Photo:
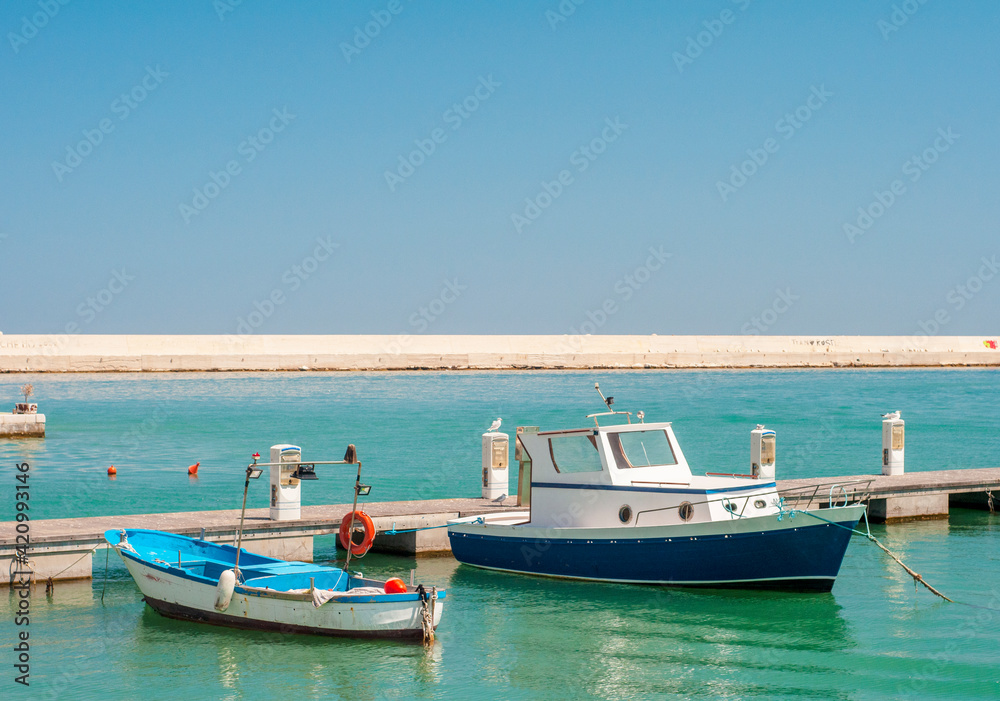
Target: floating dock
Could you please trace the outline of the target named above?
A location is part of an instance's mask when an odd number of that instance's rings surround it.
[[[867,500],[871,522],[890,522],[947,517],[950,506],[991,509],[994,492],[1000,510],[1000,467],[906,473],[892,476],[863,475],[838,478],[825,477],[777,481],[788,508],[820,508]],[[239,510],[210,511],[75,518],[31,521],[28,555],[37,581],[92,578],[94,550],[104,547],[104,530],[124,528],[148,528],[233,544],[239,522]],[[371,502],[360,505],[372,518],[380,534],[375,539],[375,551],[409,554],[449,553],[450,546],[444,526],[449,519],[519,509],[513,496],[500,503],[474,498],[395,502]],[[248,509],[243,541],[247,550],[284,559],[312,561],[314,536],[338,533],[341,519],[352,509],[350,504],[301,507],[301,519],[272,522],[268,509]],[[0,523],[0,571],[14,570],[16,522]]]

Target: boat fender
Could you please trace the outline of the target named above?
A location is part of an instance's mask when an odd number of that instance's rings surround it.
[[[362,556],[370,549],[376,535],[376,529],[370,516],[362,511],[354,511],[346,514],[341,522],[339,532],[339,542],[344,549],[350,548],[351,555]],[[355,527],[361,526],[364,531],[364,537],[361,543],[353,543],[349,530],[351,529],[352,515]]]
[[[236,579],[235,572],[231,569],[227,569],[222,572],[219,579],[216,590],[216,594],[215,609],[221,612],[228,610],[234,591]]]
[[[405,583],[402,579],[397,577],[388,579],[385,583],[384,588],[385,593],[390,594],[399,594],[407,592],[407,587]]]

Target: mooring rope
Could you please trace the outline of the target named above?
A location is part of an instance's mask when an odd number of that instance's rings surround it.
[[[106,565],[104,573],[104,580],[102,588],[101,601],[103,606],[107,581],[108,565],[108,561],[111,547],[109,545],[106,549]]]
[[[429,597],[423,584],[417,586],[417,592],[421,602],[421,623],[424,645],[434,642],[433,612],[432,608],[434,604],[433,600],[429,608],[428,603]],[[436,600],[436,587],[432,589],[431,596]]]
[[[46,594],[54,593],[54,580],[66,571],[70,569],[89,555],[91,555],[101,546],[97,545],[82,555],[76,560],[58,573],[51,575],[46,578]]]
[[[914,579],[915,587],[917,582],[924,585],[931,592],[947,601],[954,603],[953,600],[946,596],[924,580],[922,576],[910,568],[897,556],[893,553],[876,538],[871,534],[867,516],[867,510],[864,512],[866,528],[866,532],[862,532],[856,529],[851,528],[822,517],[811,511],[804,511],[794,509],[787,511],[782,511],[781,515],[790,514],[793,518],[796,513],[808,515],[819,520],[849,531],[852,533],[865,537],[876,545],[900,565]]]
[[[386,535],[393,535],[402,534],[434,529],[447,528],[450,524],[446,524],[435,526],[422,527],[403,530],[395,530],[395,522],[392,529],[387,531],[382,531]],[[485,523],[484,517],[480,517],[468,523],[472,524],[480,524]]]
[[[89,555],[93,554],[102,545],[96,545],[95,547],[81,555],[78,559],[62,570],[54,575],[52,575],[47,579],[51,580],[57,577],[63,573],[70,569],[82,560]]]

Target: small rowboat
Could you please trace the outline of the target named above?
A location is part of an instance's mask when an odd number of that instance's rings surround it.
[[[422,638],[424,642],[431,642],[441,617],[446,591],[420,585],[412,593],[401,579],[373,580],[348,572],[351,555],[361,556],[371,546],[375,533],[370,517],[357,510],[358,495],[367,495],[371,487],[361,484],[361,463],[352,444],[343,461],[258,463],[259,454],[254,453],[254,462],[247,466],[240,525],[235,547],[160,531],[140,529],[109,529],[104,538],[118,552],[144,597],[144,601],[165,617],[239,628],[348,637]],[[354,489],[354,508],[340,527],[340,540],[348,555],[343,568],[288,561],[246,552],[241,546],[249,482],[260,477],[264,467],[294,468],[297,479],[315,479],[314,466],[321,464],[357,464],[357,476]],[[356,522],[364,525],[365,537],[360,544],[354,540]]]
[[[291,562],[241,551],[239,562],[240,581],[234,582],[228,602],[219,602],[219,581],[236,566],[237,548],[155,530],[108,530],[104,537],[122,558],[149,606],[166,617],[239,628],[336,636],[424,638],[439,624],[446,592],[420,587],[411,593],[400,580],[379,581],[352,575],[340,568],[300,562]],[[387,593],[401,588],[404,593]]]

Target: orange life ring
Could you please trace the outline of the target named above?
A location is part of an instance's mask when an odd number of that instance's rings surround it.
[[[350,548],[351,554],[357,556],[364,555],[370,548],[376,535],[376,529],[371,518],[364,511],[354,511],[346,514],[341,522],[339,532],[339,542],[344,549]],[[352,515],[355,526],[361,526],[364,530],[364,538],[361,543],[353,543],[349,531],[351,527]]]

